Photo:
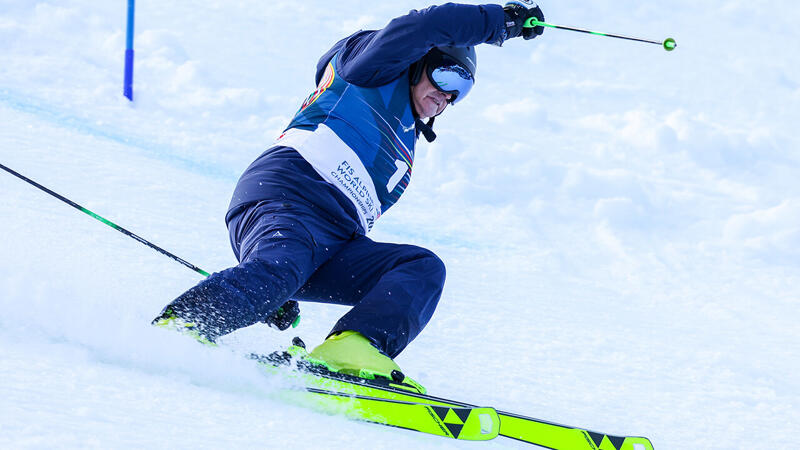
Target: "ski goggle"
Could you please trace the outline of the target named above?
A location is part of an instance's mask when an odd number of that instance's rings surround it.
[[[435,65],[428,63],[427,68],[427,75],[432,84],[441,92],[453,95],[447,102],[453,104],[463,99],[469,92],[474,84],[474,79],[468,70],[456,62],[442,55],[440,63]]]

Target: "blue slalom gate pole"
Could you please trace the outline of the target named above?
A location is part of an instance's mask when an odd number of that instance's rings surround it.
[[[134,58],[133,41],[134,20],[135,0],[128,0],[127,29],[124,76],[124,85],[123,90],[124,96],[128,98],[131,102],[133,99],[133,62]]]

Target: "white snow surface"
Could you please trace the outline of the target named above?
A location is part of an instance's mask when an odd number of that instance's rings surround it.
[[[502,47],[480,46],[477,84],[470,97],[437,119],[438,141],[418,145],[412,182],[403,199],[377,223],[373,239],[422,245],[438,253],[449,268],[446,289],[431,323],[396,361],[434,394],[609,433],[649,436],[657,449],[788,449],[800,423],[798,337],[800,318],[800,140],[797,128],[800,121],[800,12],[793,1],[585,1],[540,2],[549,22],[656,39],[675,37],[677,50],[549,29],[535,41],[511,40]],[[377,28],[425,2],[203,0],[137,3],[134,103],[121,97],[126,2],[0,0],[0,162],[210,272],[234,265],[223,218],[238,175],[282,130],[313,86],[315,62],[336,40],[361,28]],[[467,443],[350,421],[284,405],[269,398],[281,386],[235,353],[206,348],[148,324],[166,303],[200,280],[200,276],[6,173],[0,174],[0,448],[534,448],[513,440]],[[345,309],[304,303],[301,327],[285,333],[254,326],[224,338],[237,351],[266,351],[287,344],[294,333],[317,345]]]

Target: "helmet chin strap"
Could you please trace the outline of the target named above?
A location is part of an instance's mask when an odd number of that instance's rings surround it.
[[[423,122],[416,110],[413,100],[411,103],[412,112],[415,120],[416,135],[418,139],[420,133],[422,133],[429,144],[434,141],[437,137],[435,133],[432,128],[435,118],[435,117],[429,118],[427,123]]]
[[[427,123],[423,122],[419,117],[415,117],[415,124],[417,131],[417,136],[421,132],[429,143],[433,142],[437,137],[435,133],[432,128],[435,118],[436,117],[429,118]]]

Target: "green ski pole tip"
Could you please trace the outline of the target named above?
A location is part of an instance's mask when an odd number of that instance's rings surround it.
[[[666,51],[673,51],[677,46],[676,41],[672,38],[668,38],[663,42],[663,46]]]

